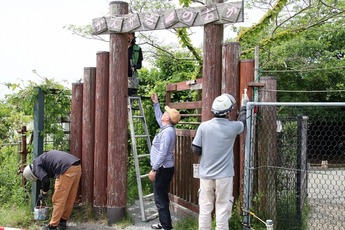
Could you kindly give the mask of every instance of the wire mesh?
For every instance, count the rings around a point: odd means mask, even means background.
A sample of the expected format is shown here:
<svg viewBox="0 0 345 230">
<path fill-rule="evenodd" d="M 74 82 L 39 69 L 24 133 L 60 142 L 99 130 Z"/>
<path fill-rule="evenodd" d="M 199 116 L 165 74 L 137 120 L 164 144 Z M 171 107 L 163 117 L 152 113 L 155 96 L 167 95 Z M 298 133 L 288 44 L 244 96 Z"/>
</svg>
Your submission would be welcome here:
<svg viewBox="0 0 345 230">
<path fill-rule="evenodd" d="M 334 106 L 329 106 L 287 105 L 277 105 L 257 105 L 257 112 L 250 118 L 253 125 L 250 145 L 245 147 L 252 150 L 249 159 L 250 163 L 246 170 L 250 171 L 244 182 L 249 184 L 250 196 L 245 196 L 245 203 L 250 205 L 250 209 L 258 216 L 263 219 L 272 219 L 276 229 L 345 229 L 345 198 L 344 194 L 345 178 L 345 103 L 341 103 Z M 250 225 L 255 225 L 254 219 Z"/>
</svg>

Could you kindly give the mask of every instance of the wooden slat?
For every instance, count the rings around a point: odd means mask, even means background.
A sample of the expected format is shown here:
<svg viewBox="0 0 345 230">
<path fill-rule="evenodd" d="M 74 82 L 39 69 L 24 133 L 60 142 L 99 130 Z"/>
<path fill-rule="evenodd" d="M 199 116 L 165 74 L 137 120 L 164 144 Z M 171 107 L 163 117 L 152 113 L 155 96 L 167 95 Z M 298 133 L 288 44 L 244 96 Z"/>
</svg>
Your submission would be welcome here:
<svg viewBox="0 0 345 230">
<path fill-rule="evenodd" d="M 181 114 L 181 117 L 201 117 L 201 114 Z"/>
<path fill-rule="evenodd" d="M 176 129 L 176 135 L 178 136 L 182 136 L 195 137 L 196 133 L 196 130 L 184 129 Z"/>
<path fill-rule="evenodd" d="M 197 78 L 199 79 L 185 81 L 177 83 L 172 84 L 168 84 L 166 87 L 166 91 L 178 91 L 191 90 L 202 89 L 202 78 Z"/>
<path fill-rule="evenodd" d="M 199 208 L 197 204 L 193 204 L 182 199 L 173 194 L 170 194 L 169 197 L 170 197 L 170 201 L 174 203 L 178 204 L 196 213 L 200 212 L 199 211 Z"/>
<path fill-rule="evenodd" d="M 183 109 L 200 109 L 202 106 L 202 102 L 200 101 L 196 101 L 194 102 L 181 102 L 171 103 L 167 103 L 168 106 L 172 108 L 174 108 L 178 110 Z"/>
<path fill-rule="evenodd" d="M 166 87 L 166 91 L 176 91 L 177 87 L 177 84 L 168 84 Z"/>
<path fill-rule="evenodd" d="M 247 86 L 248 85 L 250 87 L 265 87 L 265 83 L 261 82 L 248 82 Z"/>
<path fill-rule="evenodd" d="M 181 122 L 180 120 L 179 124 L 180 124 L 183 125 L 181 124 L 190 125 L 198 125 L 202 122 Z"/>
</svg>

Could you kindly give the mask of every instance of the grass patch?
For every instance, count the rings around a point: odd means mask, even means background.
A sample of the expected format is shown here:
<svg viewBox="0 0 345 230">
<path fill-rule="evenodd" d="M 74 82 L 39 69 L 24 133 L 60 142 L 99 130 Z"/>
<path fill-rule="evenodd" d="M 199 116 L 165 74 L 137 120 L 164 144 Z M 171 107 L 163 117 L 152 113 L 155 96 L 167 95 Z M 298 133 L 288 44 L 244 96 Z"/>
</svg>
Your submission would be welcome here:
<svg viewBox="0 0 345 230">
<path fill-rule="evenodd" d="M 134 224 L 134 222 L 128 213 L 126 213 L 124 217 L 117 223 L 116 222 L 116 227 L 120 227 L 118 228 L 123 229 Z"/>
<path fill-rule="evenodd" d="M 197 230 L 198 228 L 198 219 L 192 216 L 187 216 L 174 224 L 174 229 L 192 230 Z"/>
<path fill-rule="evenodd" d="M 95 214 L 93 208 L 91 204 L 84 204 L 86 205 L 81 205 L 73 209 L 70 219 L 76 222 L 77 222 L 81 223 L 91 219 L 95 219 Z M 98 217 L 101 219 L 102 219 L 102 215 L 101 213 Z"/>
<path fill-rule="evenodd" d="M 14 206 L 10 206 L 12 207 L 1 207 L 0 210 L 0 221 L 1 225 L 8 227 L 20 228 L 33 229 L 31 230 L 38 229 L 38 225 L 35 222 L 33 213 L 29 207 L 21 206 L 23 207 Z"/>
</svg>

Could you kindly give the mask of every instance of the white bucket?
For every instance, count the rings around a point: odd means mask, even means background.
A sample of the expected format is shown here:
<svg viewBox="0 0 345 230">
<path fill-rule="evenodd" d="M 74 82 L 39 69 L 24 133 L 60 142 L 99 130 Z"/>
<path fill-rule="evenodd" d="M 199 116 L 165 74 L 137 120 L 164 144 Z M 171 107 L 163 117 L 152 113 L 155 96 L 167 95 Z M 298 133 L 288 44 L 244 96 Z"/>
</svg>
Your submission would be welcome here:
<svg viewBox="0 0 345 230">
<path fill-rule="evenodd" d="M 48 207 L 40 206 L 36 206 L 34 209 L 34 218 L 35 220 L 39 220 L 43 221 L 48 219 L 49 212 L 49 208 Z"/>
<path fill-rule="evenodd" d="M 199 178 L 199 165 L 201 164 L 193 164 L 193 177 L 195 178 Z"/>
</svg>

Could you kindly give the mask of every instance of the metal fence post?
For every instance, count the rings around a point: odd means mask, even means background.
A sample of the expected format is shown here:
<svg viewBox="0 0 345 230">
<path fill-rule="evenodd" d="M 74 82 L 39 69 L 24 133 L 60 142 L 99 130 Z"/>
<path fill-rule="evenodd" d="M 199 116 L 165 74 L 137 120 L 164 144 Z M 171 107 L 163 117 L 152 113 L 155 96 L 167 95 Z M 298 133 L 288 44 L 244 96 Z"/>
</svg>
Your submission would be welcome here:
<svg viewBox="0 0 345 230">
<path fill-rule="evenodd" d="M 253 104 L 255 103 L 249 102 L 246 107 L 246 135 L 245 148 L 244 169 L 244 200 L 243 198 L 245 212 L 243 212 L 245 226 L 244 224 L 244 229 L 250 229 L 250 216 L 248 212 L 246 211 L 249 211 L 251 206 L 251 188 L 252 184 L 251 163 L 252 153 L 253 145 L 252 147 L 253 128 L 254 128 L 252 123 L 254 122 L 253 115 L 254 115 L 253 110 Z"/>
<path fill-rule="evenodd" d="M 34 159 L 43 153 L 43 136 L 41 135 L 43 131 L 44 127 L 44 93 L 41 88 L 37 88 L 38 94 L 37 93 L 37 98 L 34 109 L 34 130 L 33 147 Z M 36 205 L 36 198 L 38 197 L 40 186 L 41 188 L 41 182 L 37 181 L 32 183 L 32 211 Z"/>
</svg>

